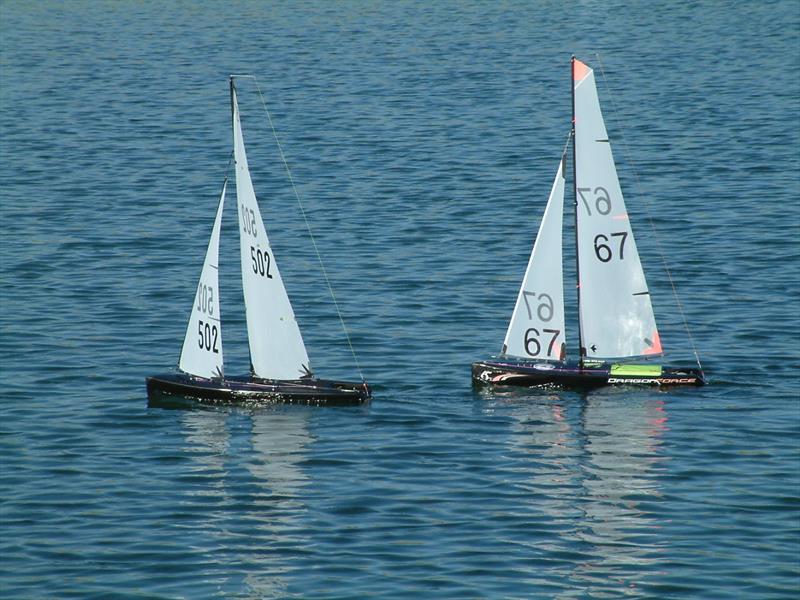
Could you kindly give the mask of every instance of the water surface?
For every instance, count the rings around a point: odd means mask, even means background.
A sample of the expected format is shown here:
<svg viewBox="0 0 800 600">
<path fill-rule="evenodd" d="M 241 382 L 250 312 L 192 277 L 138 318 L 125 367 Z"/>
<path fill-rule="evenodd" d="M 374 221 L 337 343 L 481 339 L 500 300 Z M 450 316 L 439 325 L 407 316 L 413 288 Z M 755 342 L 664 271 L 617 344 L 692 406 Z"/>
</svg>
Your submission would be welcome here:
<svg viewBox="0 0 800 600">
<path fill-rule="evenodd" d="M 800 10 L 795 2 L 671 4 L 653 3 L 336 3 L 119 4 L 110 2 L 4 3 L 0 11 L 0 135 L 3 386 L 0 591 L 8 598 L 383 598 L 415 597 L 460 598 L 787 598 L 800 596 L 799 295 L 800 90 L 797 81 Z M 160 410 L 147 408 L 143 377 L 175 365 L 231 147 L 227 74 L 255 73 L 267 101 L 375 401 L 361 409 Z M 556 390 L 472 391 L 468 363 L 498 352 L 569 125 L 569 58 L 572 53 L 597 68 L 601 98 L 665 347 L 675 363 L 695 360 L 661 264 L 663 251 L 711 385 L 700 390 L 610 389 L 583 394 Z M 357 377 L 254 86 L 243 80 L 239 96 L 253 177 L 267 228 L 318 375 Z M 221 252 L 226 359 L 231 373 L 248 368 L 233 214 L 227 213 Z"/>
</svg>

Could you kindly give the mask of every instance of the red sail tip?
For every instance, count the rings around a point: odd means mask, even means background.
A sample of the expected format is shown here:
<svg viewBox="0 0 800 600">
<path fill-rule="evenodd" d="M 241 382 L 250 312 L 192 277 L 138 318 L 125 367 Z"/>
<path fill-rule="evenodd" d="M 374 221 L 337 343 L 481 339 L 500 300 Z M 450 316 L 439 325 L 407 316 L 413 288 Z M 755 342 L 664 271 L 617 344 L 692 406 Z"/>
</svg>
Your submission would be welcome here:
<svg viewBox="0 0 800 600">
<path fill-rule="evenodd" d="M 585 64 L 577 59 L 573 59 L 573 79 L 576 83 L 582 80 L 593 70 Z"/>
<path fill-rule="evenodd" d="M 657 330 L 653 332 L 652 341 L 646 340 L 650 347 L 645 350 L 643 354 L 646 355 L 655 355 L 660 354 L 663 352 L 659 334 Z"/>
</svg>

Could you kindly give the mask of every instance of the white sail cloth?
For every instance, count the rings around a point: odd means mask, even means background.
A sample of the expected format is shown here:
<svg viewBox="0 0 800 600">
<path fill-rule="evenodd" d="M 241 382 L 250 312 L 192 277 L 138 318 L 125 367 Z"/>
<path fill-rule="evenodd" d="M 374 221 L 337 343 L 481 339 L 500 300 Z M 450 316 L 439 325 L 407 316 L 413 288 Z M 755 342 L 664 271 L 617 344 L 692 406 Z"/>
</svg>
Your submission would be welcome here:
<svg viewBox="0 0 800 600">
<path fill-rule="evenodd" d="M 252 368 L 255 375 L 267 379 L 295 379 L 310 374 L 309 361 L 302 337 L 276 263 L 261 216 L 251 180 L 245 149 L 235 88 L 231 82 L 234 153 L 240 236 L 240 253 L 248 336 Z"/>
<path fill-rule="evenodd" d="M 187 329 L 179 361 L 179 369 L 193 375 L 208 378 L 223 376 L 223 362 L 222 339 L 218 285 L 218 260 L 221 223 L 227 184 L 227 179 L 223 186 L 210 239 L 202 269 L 194 304 Z"/>
<path fill-rule="evenodd" d="M 503 345 L 503 354 L 532 359 L 558 360 L 563 358 L 565 336 L 562 261 L 562 222 L 565 181 L 564 176 L 564 158 L 560 162 L 512 315 Z"/>
<path fill-rule="evenodd" d="M 577 224 L 581 344 L 589 358 L 618 358 L 660 354 L 662 350 L 647 286 L 628 217 L 598 99 L 593 70 L 579 60 L 573 60 L 576 196 Z"/>
</svg>

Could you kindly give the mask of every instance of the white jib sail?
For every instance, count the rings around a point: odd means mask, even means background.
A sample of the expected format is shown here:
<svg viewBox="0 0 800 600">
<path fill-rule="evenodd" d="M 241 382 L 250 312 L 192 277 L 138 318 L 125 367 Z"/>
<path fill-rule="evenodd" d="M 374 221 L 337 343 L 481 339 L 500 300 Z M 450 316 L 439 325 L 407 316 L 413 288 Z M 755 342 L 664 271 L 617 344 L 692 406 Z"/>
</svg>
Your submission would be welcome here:
<svg viewBox="0 0 800 600">
<path fill-rule="evenodd" d="M 532 359 L 551 360 L 563 360 L 565 335 L 562 264 L 562 227 L 564 188 L 564 158 L 561 159 L 522 283 L 504 342 L 503 354 Z"/>
<path fill-rule="evenodd" d="M 309 361 L 299 328 L 277 266 L 260 213 L 250 175 L 245 149 L 235 88 L 231 84 L 235 168 L 240 234 L 240 252 L 247 327 L 252 369 L 256 376 L 268 379 L 296 379 L 310 373 Z"/>
<path fill-rule="evenodd" d="M 575 128 L 577 216 L 581 342 L 588 358 L 618 358 L 660 354 L 662 350 L 647 286 L 628 217 L 598 99 L 593 69 L 575 59 L 573 66 Z"/>
<path fill-rule="evenodd" d="M 210 378 L 223 376 L 223 363 L 222 336 L 218 287 L 218 256 L 221 221 L 227 185 L 226 178 L 220 199 L 196 294 L 179 361 L 179 367 L 182 371 L 201 377 Z"/>
</svg>

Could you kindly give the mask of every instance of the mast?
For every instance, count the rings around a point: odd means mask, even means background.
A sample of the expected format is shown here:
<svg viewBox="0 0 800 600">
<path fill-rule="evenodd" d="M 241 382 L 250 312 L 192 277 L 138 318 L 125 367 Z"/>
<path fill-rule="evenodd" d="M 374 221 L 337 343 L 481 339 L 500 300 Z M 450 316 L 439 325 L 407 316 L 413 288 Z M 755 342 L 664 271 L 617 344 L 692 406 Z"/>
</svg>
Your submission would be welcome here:
<svg viewBox="0 0 800 600">
<path fill-rule="evenodd" d="M 572 149 L 573 184 L 575 236 L 576 291 L 577 297 L 578 327 L 578 340 L 579 368 L 583 369 L 583 362 L 585 351 L 582 334 L 580 304 L 581 300 L 580 277 L 580 267 L 578 255 L 579 250 L 578 237 L 578 208 L 577 185 L 576 150 L 575 126 L 576 122 L 575 107 L 575 62 L 576 58 L 572 54 L 571 61 L 571 98 L 572 112 L 571 127 Z"/>
<path fill-rule="evenodd" d="M 230 74 L 229 79 L 230 95 L 231 111 L 232 127 L 233 129 L 233 122 L 235 117 L 234 114 L 234 95 L 235 93 L 234 76 Z"/>
<path fill-rule="evenodd" d="M 232 73 L 229 77 L 230 101 L 232 133 L 235 127 L 235 116 L 234 101 L 235 91 L 234 76 Z M 252 360 L 252 354 L 248 343 L 248 354 L 249 372 L 251 376 L 255 373 L 255 371 Z M 232 157 L 234 164 L 234 172 L 236 168 L 235 149 L 232 152 Z"/>
</svg>

